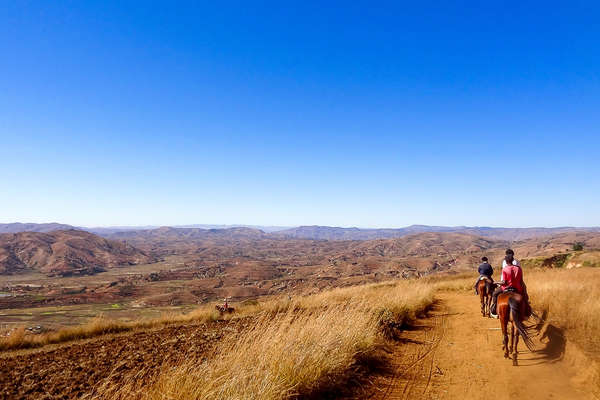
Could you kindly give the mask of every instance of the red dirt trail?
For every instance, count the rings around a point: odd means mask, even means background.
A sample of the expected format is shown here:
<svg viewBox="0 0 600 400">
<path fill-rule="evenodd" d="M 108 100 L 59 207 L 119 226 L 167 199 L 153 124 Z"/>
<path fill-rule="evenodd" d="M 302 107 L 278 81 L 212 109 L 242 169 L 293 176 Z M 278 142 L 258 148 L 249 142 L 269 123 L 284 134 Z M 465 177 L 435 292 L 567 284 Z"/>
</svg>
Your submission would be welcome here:
<svg viewBox="0 0 600 400">
<path fill-rule="evenodd" d="M 532 353 L 519 341 L 519 366 L 513 367 L 511 359 L 503 359 L 502 342 L 499 320 L 482 317 L 479 310 L 479 298 L 462 293 L 440 293 L 437 297 L 439 301 L 430 317 L 419 321 L 419 325 L 414 330 L 405 332 L 400 342 L 394 346 L 390 373 L 375 378 L 366 397 L 373 400 L 426 399 L 525 399 L 532 400 L 551 399 L 556 400 L 585 399 L 595 399 L 591 389 L 596 390 L 589 382 L 582 384 L 582 377 L 592 366 L 582 361 L 574 369 L 573 362 L 565 361 L 564 350 L 569 348 L 561 335 L 555 335 L 551 339 L 535 337 L 534 341 L 538 351 Z"/>
</svg>

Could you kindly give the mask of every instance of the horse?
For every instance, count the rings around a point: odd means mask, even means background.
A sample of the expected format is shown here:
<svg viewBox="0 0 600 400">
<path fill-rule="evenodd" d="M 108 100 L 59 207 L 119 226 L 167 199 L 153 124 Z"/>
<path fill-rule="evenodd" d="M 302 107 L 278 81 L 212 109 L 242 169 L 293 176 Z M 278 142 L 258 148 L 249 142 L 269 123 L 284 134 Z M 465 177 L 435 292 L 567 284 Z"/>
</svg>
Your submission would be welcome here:
<svg viewBox="0 0 600 400">
<path fill-rule="evenodd" d="M 228 298 L 225 298 L 224 301 L 225 302 L 221 305 L 216 305 L 215 308 L 221 315 L 227 313 L 231 313 L 235 312 L 235 308 L 234 307 L 230 307 L 228 302 Z"/>
<path fill-rule="evenodd" d="M 523 341 L 529 350 L 534 351 L 534 347 L 533 342 L 528 333 L 526 328 L 523 324 L 525 309 L 525 303 L 522 295 L 514 291 L 510 291 L 499 294 L 497 302 L 497 310 L 501 326 L 503 338 L 503 342 L 504 358 L 510 358 L 509 354 L 512 353 L 512 358 L 513 366 L 518 366 L 518 359 L 517 361 L 519 336 L 523 337 Z M 508 338 L 508 323 L 511 322 L 511 327 L 510 348 Z"/>
<path fill-rule="evenodd" d="M 490 317 L 490 309 L 492 298 L 493 288 L 493 284 L 490 279 L 485 278 L 481 279 L 477 282 L 477 291 L 479 295 L 481 304 L 481 312 L 483 317 Z"/>
</svg>

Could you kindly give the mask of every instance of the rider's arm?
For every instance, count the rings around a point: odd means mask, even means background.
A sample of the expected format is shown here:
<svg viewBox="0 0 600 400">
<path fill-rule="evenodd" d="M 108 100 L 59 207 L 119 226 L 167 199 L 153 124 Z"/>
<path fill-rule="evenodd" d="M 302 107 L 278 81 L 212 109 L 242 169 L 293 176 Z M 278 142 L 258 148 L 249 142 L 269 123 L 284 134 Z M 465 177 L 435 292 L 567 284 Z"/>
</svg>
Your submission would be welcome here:
<svg viewBox="0 0 600 400">
<path fill-rule="evenodd" d="M 509 279 L 507 271 L 503 268 L 501 274 L 501 281 L 499 282 L 501 285 L 505 285 L 508 279 Z"/>
</svg>

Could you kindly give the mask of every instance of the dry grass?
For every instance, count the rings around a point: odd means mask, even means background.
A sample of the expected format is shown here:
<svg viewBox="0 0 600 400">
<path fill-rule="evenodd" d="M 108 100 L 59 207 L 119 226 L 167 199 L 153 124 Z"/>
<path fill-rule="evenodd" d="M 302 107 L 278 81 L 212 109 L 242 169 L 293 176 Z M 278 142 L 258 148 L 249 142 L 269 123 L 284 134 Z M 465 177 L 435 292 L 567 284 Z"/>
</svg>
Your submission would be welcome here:
<svg viewBox="0 0 600 400">
<path fill-rule="evenodd" d="M 525 271 L 525 277 L 532 303 L 535 309 L 547 312 L 549 322 L 556 326 L 564 329 L 569 337 L 587 349 L 600 352 L 600 269 L 594 268 L 579 268 L 570 270 L 560 269 Z"/>
<path fill-rule="evenodd" d="M 272 302 L 264 305 L 252 328 L 220 347 L 218 353 L 208 360 L 193 360 L 163 371 L 151 388 L 138 389 L 134 380 L 118 388 L 105 391 L 97 398 L 154 400 L 163 399 L 286 399 L 304 395 L 314 395 L 343 384 L 362 362 L 375 359 L 383 331 L 393 324 L 397 326 L 423 312 L 433 301 L 431 286 L 413 281 L 368 285 L 332 290 L 283 302 Z"/>
<path fill-rule="evenodd" d="M 0 351 L 41 347 L 45 345 L 61 343 L 69 341 L 85 339 L 107 334 L 125 332 L 140 329 L 156 328 L 172 324 L 196 322 L 202 322 L 219 319 L 219 314 L 216 310 L 205 307 L 199 309 L 187 314 L 166 314 L 158 318 L 128 322 L 111 319 L 100 316 L 95 318 L 88 323 L 72 327 L 66 327 L 57 331 L 40 334 L 26 334 L 24 327 L 20 327 L 11 332 L 10 336 L 0 338 Z"/>
<path fill-rule="evenodd" d="M 429 283 L 433 285 L 436 290 L 449 291 L 473 291 L 473 286 L 477 277 L 477 273 L 464 272 L 455 275 L 439 276 L 431 276 L 424 278 L 424 281 Z"/>
</svg>

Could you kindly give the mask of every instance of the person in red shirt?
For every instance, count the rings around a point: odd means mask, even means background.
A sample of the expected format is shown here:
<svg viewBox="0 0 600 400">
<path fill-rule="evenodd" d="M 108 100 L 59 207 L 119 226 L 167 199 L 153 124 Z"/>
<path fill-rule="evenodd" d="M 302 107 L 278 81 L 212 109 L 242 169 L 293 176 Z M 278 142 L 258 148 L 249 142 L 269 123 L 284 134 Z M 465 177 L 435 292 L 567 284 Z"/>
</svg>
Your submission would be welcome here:
<svg viewBox="0 0 600 400">
<path fill-rule="evenodd" d="M 510 288 L 516 292 L 522 295 L 526 303 L 526 315 L 529 316 L 531 311 L 528 301 L 528 296 L 525 284 L 523 280 L 523 272 L 519 262 L 514 257 L 514 251 L 511 249 L 507 249 L 505 258 L 502 269 L 500 286 L 494 291 L 491 309 L 491 313 L 492 317 L 497 318 L 496 309 L 498 295 Z"/>
<path fill-rule="evenodd" d="M 522 270 L 518 261 L 514 260 L 509 263 L 505 260 L 503 264 L 502 275 L 501 282 L 501 289 L 504 290 L 508 289 L 510 287 L 514 288 L 519 294 L 523 294 L 523 275 Z"/>
</svg>

